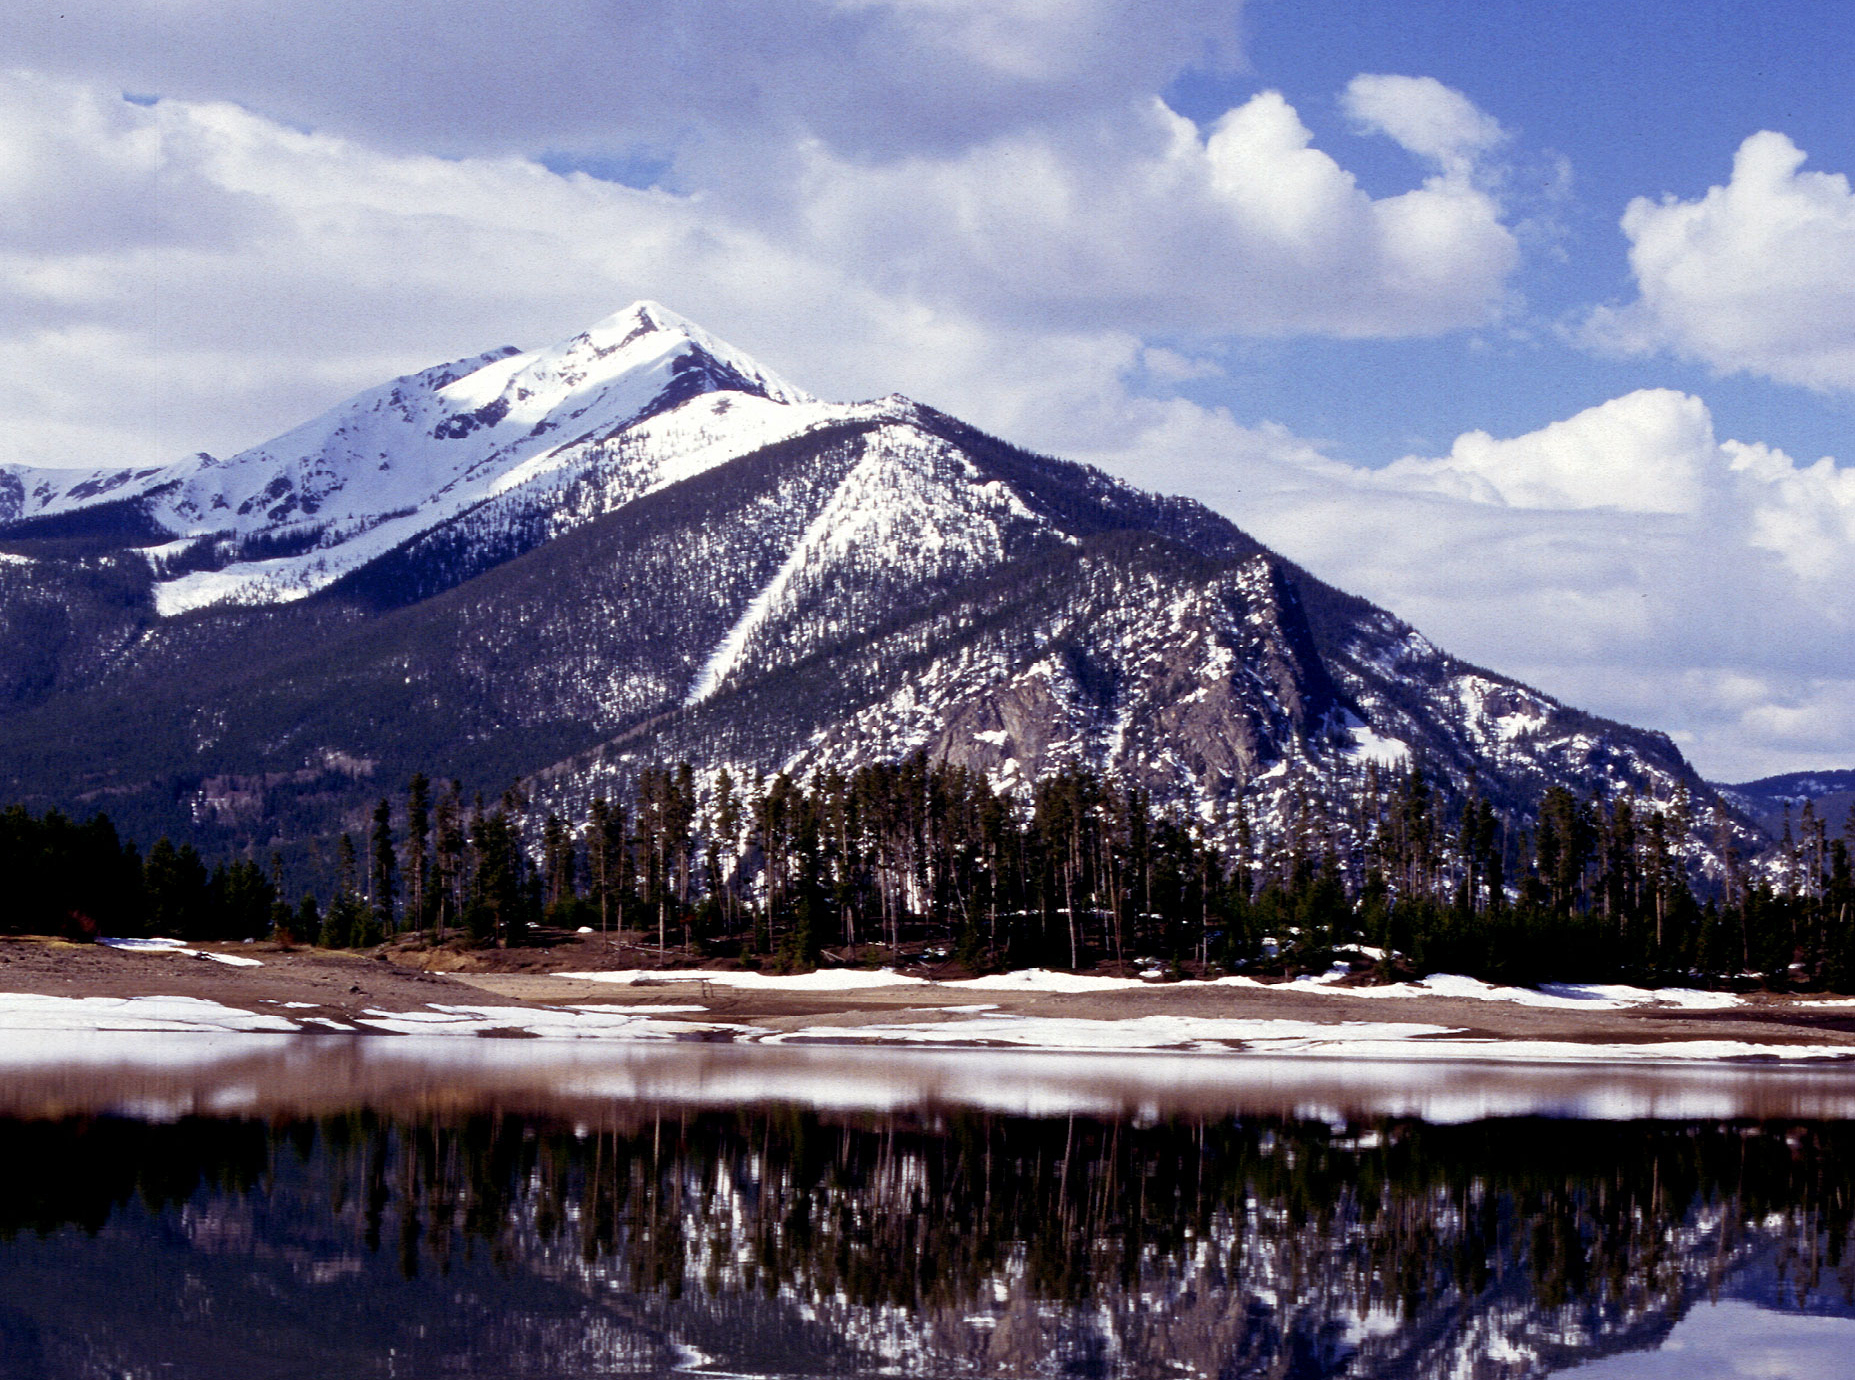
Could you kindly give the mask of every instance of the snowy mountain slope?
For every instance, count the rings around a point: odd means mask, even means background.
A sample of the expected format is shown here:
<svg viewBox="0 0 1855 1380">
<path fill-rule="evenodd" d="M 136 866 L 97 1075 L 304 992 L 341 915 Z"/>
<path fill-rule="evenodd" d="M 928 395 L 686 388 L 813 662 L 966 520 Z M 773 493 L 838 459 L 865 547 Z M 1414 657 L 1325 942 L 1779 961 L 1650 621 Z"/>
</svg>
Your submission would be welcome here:
<svg viewBox="0 0 1855 1380">
<path fill-rule="evenodd" d="M 1279 833 L 1309 797 L 1337 798 L 1420 758 L 1448 791 L 1475 790 L 1521 818 L 1545 788 L 1712 799 L 1666 737 L 1592 719 L 1514 681 L 1454 660 L 1390 613 L 1324 585 L 1199 504 L 1149 495 L 1086 467 L 1025 452 L 902 397 L 845 405 L 818 402 L 661 308 L 642 303 L 555 348 L 497 353 L 388 384 L 269 444 L 223 462 L 200 459 L 104 485 L 96 475 L 15 476 L 0 568 L 0 790 L 44 804 L 101 800 L 200 828 L 274 828 L 286 794 L 262 784 L 351 763 L 317 787 L 337 814 L 415 770 L 463 777 L 489 791 L 527 775 L 570 810 L 652 759 L 798 773 L 927 751 L 1016 790 L 1059 765 L 1092 766 L 1225 830 L 1241 809 Z"/>
<path fill-rule="evenodd" d="M 1365 786 L 1369 766 L 1390 786 L 1419 756 L 1444 790 L 1476 790 L 1511 815 L 1524 818 L 1547 785 L 1565 785 L 1579 794 L 1629 792 L 1666 804 L 1708 794 L 1667 738 L 1592 719 L 1537 692 L 1429 649 L 1427 660 L 1411 664 L 1421 638 L 1386 614 L 1339 646 L 1324 646 L 1303 604 L 1310 579 L 1270 554 L 1213 560 L 1155 535 L 1121 531 L 1050 545 L 891 621 L 873 637 L 781 640 L 782 661 L 541 774 L 548 803 L 576 811 L 596 792 L 623 794 L 635 769 L 649 761 L 687 758 L 700 767 L 807 775 L 918 751 L 983 773 L 996 788 L 1017 793 L 1053 769 L 1084 766 L 1144 789 L 1228 835 L 1244 810 L 1266 838 L 1284 834 L 1300 801 L 1342 802 Z M 838 578 L 827 566 L 808 577 L 827 586 Z"/>
</svg>

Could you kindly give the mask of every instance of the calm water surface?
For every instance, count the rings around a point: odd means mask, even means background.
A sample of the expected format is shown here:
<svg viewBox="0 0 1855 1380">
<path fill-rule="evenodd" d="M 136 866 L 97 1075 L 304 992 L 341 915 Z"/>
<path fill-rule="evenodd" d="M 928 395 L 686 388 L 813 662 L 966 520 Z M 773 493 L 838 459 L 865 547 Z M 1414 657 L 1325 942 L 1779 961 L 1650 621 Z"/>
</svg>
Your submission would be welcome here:
<svg viewBox="0 0 1855 1380">
<path fill-rule="evenodd" d="M 1096 1058 L 697 1046 L 577 1048 L 538 1041 L 111 1036 L 0 1050 L 0 1377 L 755 1376 L 1523 1377 L 1842 1377 L 1855 1375 L 1855 1084 L 1847 1070 L 1544 1070 L 1191 1057 Z"/>
</svg>

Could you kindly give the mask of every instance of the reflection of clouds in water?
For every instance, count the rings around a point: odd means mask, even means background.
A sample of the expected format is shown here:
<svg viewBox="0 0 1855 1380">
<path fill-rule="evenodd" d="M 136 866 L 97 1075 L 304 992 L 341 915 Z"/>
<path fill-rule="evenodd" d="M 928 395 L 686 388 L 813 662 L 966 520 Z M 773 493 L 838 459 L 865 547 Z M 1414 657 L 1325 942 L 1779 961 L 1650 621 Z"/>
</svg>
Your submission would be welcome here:
<svg viewBox="0 0 1855 1380">
<path fill-rule="evenodd" d="M 1845 1380 L 1855 1363 L 1855 1319 L 1780 1313 L 1735 1301 L 1697 1306 L 1676 1325 L 1662 1347 L 1653 1352 L 1612 1356 L 1559 1373 L 1580 1380 L 1741 1380 Z"/>
</svg>

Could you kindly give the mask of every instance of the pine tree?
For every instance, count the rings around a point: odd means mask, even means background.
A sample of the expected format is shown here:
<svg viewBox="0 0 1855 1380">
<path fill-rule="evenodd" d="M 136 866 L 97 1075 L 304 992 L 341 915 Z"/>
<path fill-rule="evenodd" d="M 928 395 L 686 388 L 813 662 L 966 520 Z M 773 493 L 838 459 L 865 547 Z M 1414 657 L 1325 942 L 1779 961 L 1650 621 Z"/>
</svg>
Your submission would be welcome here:
<svg viewBox="0 0 1855 1380">
<path fill-rule="evenodd" d="M 629 870 L 626 864 L 627 854 L 626 815 L 622 805 L 610 803 L 602 796 L 593 802 L 592 820 L 588 828 L 588 849 L 594 871 L 594 882 L 600 913 L 601 930 L 609 946 L 611 928 L 622 927 L 625 916 L 624 900 L 629 886 Z"/>
<path fill-rule="evenodd" d="M 352 836 L 344 832 L 338 838 L 336 893 L 322 921 L 320 944 L 324 947 L 337 948 L 364 947 L 371 939 L 371 910 L 359 892 L 357 855 Z"/>
<path fill-rule="evenodd" d="M 461 920 L 465 890 L 466 840 L 460 782 L 452 779 L 446 792 L 440 797 L 436 810 L 434 848 L 438 895 L 435 910 L 435 942 L 445 942 L 448 927 L 455 925 Z"/>
<path fill-rule="evenodd" d="M 397 853 L 391 827 L 391 808 L 387 799 L 381 798 L 377 803 L 373 813 L 369 894 L 374 925 L 384 934 L 391 934 L 396 928 L 395 904 L 396 894 Z"/>
<path fill-rule="evenodd" d="M 427 880 L 427 852 L 431 823 L 430 783 L 423 773 L 414 773 L 408 785 L 407 824 L 404 873 L 408 904 L 407 920 L 410 927 L 423 928 L 428 921 Z"/>
<path fill-rule="evenodd" d="M 176 848 L 170 839 L 163 837 L 151 848 L 143 867 L 143 884 L 148 916 L 148 929 L 152 934 L 185 938 L 201 937 L 202 924 L 210 925 L 209 877 L 203 862 L 191 843 Z"/>
</svg>

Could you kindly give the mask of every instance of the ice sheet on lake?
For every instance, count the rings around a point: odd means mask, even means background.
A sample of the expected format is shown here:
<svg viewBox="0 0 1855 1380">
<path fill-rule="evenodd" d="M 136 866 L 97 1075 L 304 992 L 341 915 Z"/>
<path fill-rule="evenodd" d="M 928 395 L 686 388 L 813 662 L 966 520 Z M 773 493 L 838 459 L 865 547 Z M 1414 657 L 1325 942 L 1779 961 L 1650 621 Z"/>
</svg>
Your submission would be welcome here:
<svg viewBox="0 0 1855 1380">
<path fill-rule="evenodd" d="M 1671 1063 L 1737 1061 L 1847 1060 L 1855 1057 L 1855 1047 L 1843 1045 L 1783 1045 L 1719 1039 L 1646 1042 L 1539 1040 L 1461 1036 L 1451 1027 L 1413 1023 L 1348 1021 L 1336 1022 L 1180 1016 L 1149 1016 L 1122 1020 L 1004 1015 L 962 1021 L 884 1023 L 851 1027 L 816 1026 L 759 1038 L 765 1044 L 844 1042 L 955 1046 L 1008 1046 L 1040 1050 L 1117 1052 L 1158 1051 L 1225 1052 L 1237 1048 L 1256 1053 L 1394 1060 L 1501 1061 L 1541 1063 Z"/>
<path fill-rule="evenodd" d="M 353 1020 L 367 1031 L 403 1036 L 518 1036 L 551 1041 L 641 1043 L 697 1039 L 745 1045 L 838 1045 L 1009 1048 L 1089 1054 L 1168 1052 L 1209 1058 L 1241 1051 L 1282 1056 L 1335 1056 L 1354 1059 L 1536 1063 L 1686 1064 L 1752 1060 L 1782 1062 L 1855 1059 L 1855 1047 L 1829 1044 L 1762 1044 L 1728 1038 L 1645 1042 L 1504 1039 L 1466 1036 L 1458 1028 L 1417 1022 L 1155 1015 L 1118 1019 L 993 1013 L 976 1004 L 954 1009 L 962 1018 L 836 1026 L 815 1025 L 791 1031 L 667 1016 L 692 1016 L 702 1008 L 583 1003 L 568 1005 L 437 1005 L 397 1013 L 372 1008 Z M 327 1015 L 294 1017 L 249 1011 L 190 996 L 68 997 L 33 994 L 0 994 L 0 1061 L 41 1058 L 72 1032 L 238 1036 L 350 1029 Z M 1636 1004 L 1638 990 L 1606 988 L 1585 995 L 1533 993 L 1555 1004 L 1601 1003 L 1600 1010 Z M 1411 985 L 1410 995 L 1463 994 L 1458 982 L 1435 986 Z"/>
</svg>

